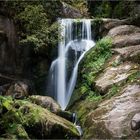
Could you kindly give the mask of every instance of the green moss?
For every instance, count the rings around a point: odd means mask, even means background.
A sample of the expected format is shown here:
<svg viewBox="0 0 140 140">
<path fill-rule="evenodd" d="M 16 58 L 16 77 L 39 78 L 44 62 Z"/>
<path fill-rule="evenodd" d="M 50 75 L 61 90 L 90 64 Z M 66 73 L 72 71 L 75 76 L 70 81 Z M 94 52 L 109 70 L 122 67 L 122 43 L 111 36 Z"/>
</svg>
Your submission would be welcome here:
<svg viewBox="0 0 140 140">
<path fill-rule="evenodd" d="M 101 121 L 97 123 L 94 123 L 92 127 L 88 128 L 85 129 L 84 139 L 89 139 L 94 137 L 96 140 L 96 138 L 101 139 L 110 139 L 111 138 L 111 134 L 110 134 L 109 130 L 107 130 L 104 122 L 102 121 Z M 92 121 L 91 123 L 93 123 Z"/>
<path fill-rule="evenodd" d="M 80 92 L 81 96 L 82 95 L 86 93 L 90 96 L 89 97 L 88 96 L 89 100 L 92 95 L 96 95 L 98 94 L 94 92 L 92 88 L 94 81 L 100 71 L 101 72 L 103 69 L 103 67 L 105 63 L 112 55 L 111 49 L 112 45 L 112 39 L 107 37 L 105 37 L 97 42 L 95 48 L 91 49 L 86 55 L 83 61 L 80 66 L 79 77 L 78 81 L 79 81 L 77 86 L 76 88 L 76 92 Z M 100 96 L 99 93 L 98 95 Z M 75 92 L 74 94 L 76 94 Z"/>
<path fill-rule="evenodd" d="M 65 133 L 66 134 L 70 137 L 79 137 L 78 131 L 77 130 L 73 124 L 66 120 L 56 115 L 41 107 L 26 100 L 13 100 L 12 98 L 8 97 L 9 98 L 0 96 L 1 104 L 2 108 L 0 124 L 0 135 L 5 138 L 8 138 L 13 139 L 12 136 L 14 137 L 14 136 L 18 139 L 22 139 L 37 138 L 64 138 Z M 55 134 L 55 131 L 59 133 L 57 135 L 53 135 L 53 131 Z M 37 129 L 40 128 L 39 130 Z M 29 133 L 29 137 L 28 135 Z"/>
<path fill-rule="evenodd" d="M 21 124 L 14 124 L 14 123 L 8 126 L 10 127 L 7 129 L 7 133 L 9 133 L 13 135 L 17 135 L 15 136 L 19 139 L 29 139 L 27 132 L 25 130 Z"/>
</svg>

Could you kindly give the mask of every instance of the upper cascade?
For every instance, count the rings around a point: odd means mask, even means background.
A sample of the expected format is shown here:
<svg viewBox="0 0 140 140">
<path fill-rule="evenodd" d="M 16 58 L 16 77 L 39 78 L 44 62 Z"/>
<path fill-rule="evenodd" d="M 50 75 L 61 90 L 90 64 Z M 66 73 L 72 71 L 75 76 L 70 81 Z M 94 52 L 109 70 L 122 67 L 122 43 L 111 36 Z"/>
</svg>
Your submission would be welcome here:
<svg viewBox="0 0 140 140">
<path fill-rule="evenodd" d="M 70 98 L 75 86 L 77 78 L 78 65 L 84 56 L 85 53 L 94 46 L 95 46 L 95 42 L 92 40 L 91 27 L 91 20 L 89 19 L 62 19 L 58 21 L 60 24 L 60 34 L 61 38 L 58 45 L 58 58 L 52 62 L 52 63 L 49 74 L 48 90 L 49 95 L 53 97 L 60 105 L 63 110 L 65 109 L 69 102 Z"/>
</svg>

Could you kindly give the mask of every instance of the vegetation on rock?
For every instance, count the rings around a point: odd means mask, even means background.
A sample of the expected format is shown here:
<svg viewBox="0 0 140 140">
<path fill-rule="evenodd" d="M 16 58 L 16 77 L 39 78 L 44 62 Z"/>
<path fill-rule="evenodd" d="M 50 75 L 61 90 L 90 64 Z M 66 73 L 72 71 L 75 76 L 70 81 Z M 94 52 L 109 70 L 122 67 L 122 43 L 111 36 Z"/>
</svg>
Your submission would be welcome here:
<svg viewBox="0 0 140 140">
<path fill-rule="evenodd" d="M 95 47 L 86 54 L 85 58 L 81 64 L 79 69 L 80 69 L 79 73 L 79 77 L 78 81 L 79 81 L 74 92 L 72 97 L 72 101 L 74 101 L 78 99 L 82 96 L 86 95 L 90 95 L 86 97 L 88 98 L 86 99 L 92 100 L 96 99 L 94 100 L 100 99 L 100 93 L 94 91 L 93 88 L 93 82 L 95 79 L 98 73 L 101 72 L 106 61 L 106 60 L 112 56 L 111 50 L 112 44 L 112 39 L 107 37 L 102 39 L 97 42 Z"/>
<path fill-rule="evenodd" d="M 58 116 L 57 116 L 46 109 L 42 108 L 42 107 L 32 103 L 27 100 L 17 100 L 13 99 L 9 96 L 10 97 L 4 97 L 0 96 L 0 106 L 1 110 L 0 115 L 1 118 L 0 123 L 0 127 L 1 131 L 0 132 L 0 136 L 3 138 L 26 139 L 30 139 L 39 138 L 37 139 L 44 138 L 72 138 L 76 137 L 75 138 L 79 137 L 77 130 L 73 124 L 66 120 Z"/>
</svg>

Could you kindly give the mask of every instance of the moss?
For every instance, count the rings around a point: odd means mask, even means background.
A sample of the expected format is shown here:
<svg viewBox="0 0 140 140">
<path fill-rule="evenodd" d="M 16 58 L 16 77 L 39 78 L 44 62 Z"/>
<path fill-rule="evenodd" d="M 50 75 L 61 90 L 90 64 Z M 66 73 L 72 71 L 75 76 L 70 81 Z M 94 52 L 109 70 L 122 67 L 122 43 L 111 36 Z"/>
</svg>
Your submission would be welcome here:
<svg viewBox="0 0 140 140">
<path fill-rule="evenodd" d="M 2 132 L 5 134 L 0 134 L 4 137 L 8 138 L 15 139 L 15 136 L 18 140 L 18 138 L 23 139 L 29 139 L 28 135 L 25 130 L 23 126 L 22 125 L 21 112 L 16 110 L 17 105 L 15 105 L 15 101 L 10 97 L 4 97 L 0 96 L 1 105 L 2 107 L 1 118 L 0 125 L 4 131 Z"/>
<path fill-rule="evenodd" d="M 112 45 L 112 39 L 107 37 L 102 39 L 97 42 L 95 48 L 91 49 L 86 55 L 80 66 L 78 76 L 78 85 L 76 86 L 76 90 L 75 90 L 71 100 L 71 105 L 73 102 L 73 100 L 77 100 L 77 97 L 79 100 L 79 94 L 81 99 L 84 95 L 89 96 L 87 99 L 91 99 L 91 96 L 94 95 L 100 95 L 95 92 L 94 91 L 92 87 L 93 87 L 93 85 L 94 81 L 97 76 L 103 69 L 105 63 L 112 55 L 111 49 Z M 91 94 L 92 93 L 94 94 Z"/>
<path fill-rule="evenodd" d="M 96 122 L 92 123 L 94 122 L 89 122 L 94 124 L 90 127 L 85 129 L 84 135 L 83 139 L 88 139 L 93 138 L 97 139 L 96 138 L 100 139 L 104 139 L 111 138 L 111 135 L 109 131 L 107 130 L 103 121 L 101 121 L 97 123 Z"/>
<path fill-rule="evenodd" d="M 15 136 L 19 139 L 29 139 L 27 132 L 25 130 L 21 124 L 14 124 L 14 123 L 8 126 L 10 127 L 7 129 L 7 133 L 9 133 L 13 135 L 17 135 Z"/>
<path fill-rule="evenodd" d="M 140 71 L 137 71 L 133 73 L 128 77 L 127 83 L 129 83 L 138 82 L 139 84 L 140 80 Z"/>
<path fill-rule="evenodd" d="M 75 137 L 79 137 L 78 131 L 77 130 L 72 123 L 48 111 L 48 110 L 41 107 L 26 100 L 13 100 L 12 98 L 8 97 L 8 98 L 0 96 L 1 103 L 2 107 L 2 110 L 0 124 L 0 134 L 1 135 L 4 137 L 8 137 L 8 138 L 14 136 L 16 136 L 17 139 L 29 139 L 29 137 L 34 139 L 39 138 L 64 138 L 65 133 L 66 134 L 71 138 Z M 59 133 L 56 135 L 52 135 L 56 133 Z M 9 137 L 7 136 L 7 134 L 9 135 Z"/>
</svg>

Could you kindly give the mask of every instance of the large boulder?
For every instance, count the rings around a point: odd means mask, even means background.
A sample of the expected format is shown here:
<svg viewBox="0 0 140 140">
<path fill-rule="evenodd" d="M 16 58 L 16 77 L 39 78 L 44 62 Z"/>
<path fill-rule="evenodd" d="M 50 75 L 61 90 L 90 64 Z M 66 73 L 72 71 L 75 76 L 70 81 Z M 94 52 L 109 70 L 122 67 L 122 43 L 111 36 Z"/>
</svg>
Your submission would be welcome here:
<svg viewBox="0 0 140 140">
<path fill-rule="evenodd" d="M 42 107 L 46 109 L 59 116 L 61 116 L 61 117 L 66 119 L 72 122 L 73 118 L 73 114 L 71 112 L 62 110 L 59 104 L 52 98 L 48 96 L 34 95 L 30 96 L 29 97 L 29 98 L 31 102 L 41 106 Z"/>
<path fill-rule="evenodd" d="M 104 94 L 107 93 L 108 89 L 112 87 L 112 85 L 114 85 L 122 82 L 126 80 L 127 80 L 128 77 L 132 74 L 136 72 L 138 68 L 138 65 L 131 63 L 125 62 L 127 63 L 124 63 L 118 66 L 114 67 L 115 66 L 107 67 L 104 71 L 104 72 L 99 75 L 95 81 L 95 89 L 97 89 L 100 93 Z"/>
<path fill-rule="evenodd" d="M 34 103 L 43 107 L 44 108 L 45 108 L 56 114 L 59 112 L 60 112 L 61 108 L 60 105 L 58 105 L 56 101 L 50 97 L 47 96 L 33 95 L 28 98 Z"/>
<path fill-rule="evenodd" d="M 140 28 L 132 25 L 120 25 L 122 26 L 118 26 L 112 29 L 108 32 L 108 36 L 113 37 L 120 35 L 126 35 L 134 33 L 140 33 Z"/>
<path fill-rule="evenodd" d="M 118 26 L 127 24 L 129 22 L 126 20 L 113 19 L 105 18 L 104 18 L 102 19 L 103 23 L 103 28 L 108 31 L 113 28 Z"/>
<path fill-rule="evenodd" d="M 103 138 L 101 139 L 108 138 L 140 138 L 140 134 L 139 131 L 132 131 L 130 124 L 131 120 L 134 115 L 140 111 L 140 85 L 136 83 L 131 84 L 133 85 L 128 85 L 120 92 L 120 96 L 114 97 L 99 104 L 97 109 L 96 110 L 89 113 L 86 118 L 85 127 L 85 134 L 86 132 L 85 138 Z"/>
<path fill-rule="evenodd" d="M 113 51 L 120 55 L 122 55 L 120 56 L 124 59 L 122 60 L 129 60 L 133 61 L 137 63 L 140 63 L 140 45 L 134 45 L 136 46 L 131 46 L 122 48 L 118 48 L 112 49 Z"/>
<path fill-rule="evenodd" d="M 120 35 L 113 37 L 113 46 L 117 48 L 119 48 L 135 45 L 139 45 L 140 43 L 140 33 L 133 33 L 135 34 L 125 35 Z"/>
<path fill-rule="evenodd" d="M 5 95 L 8 96 L 13 96 L 13 98 L 17 99 L 21 99 L 25 97 L 28 97 L 30 95 L 35 94 L 35 92 L 33 86 L 31 82 L 27 80 L 22 80 L 24 81 L 17 81 L 13 82 L 7 91 Z"/>
<path fill-rule="evenodd" d="M 78 138 L 79 134 L 77 130 L 74 125 L 70 122 L 52 113 L 48 110 L 41 107 L 26 100 L 12 100 L 12 98 L 8 97 L 8 98 L 0 96 L 0 102 L 1 100 L 0 108 L 1 106 L 2 110 L 0 113 L 1 117 L 0 124 L 0 129 L 1 129 L 0 133 L 1 137 L 8 138 L 7 134 L 12 135 L 13 135 L 18 139 L 27 139 L 28 136 L 31 139 L 64 139 L 68 138 L 69 139 L 74 138 Z M 20 124 L 20 127 L 21 131 L 17 131 L 17 130 Z"/>
</svg>

